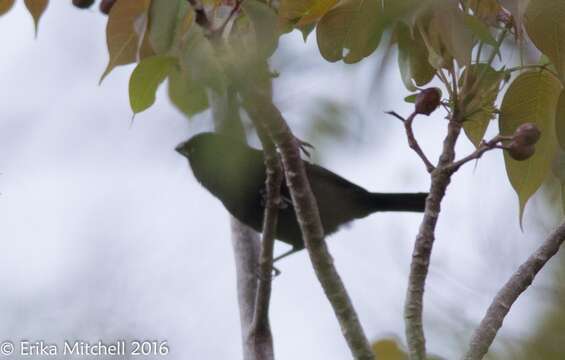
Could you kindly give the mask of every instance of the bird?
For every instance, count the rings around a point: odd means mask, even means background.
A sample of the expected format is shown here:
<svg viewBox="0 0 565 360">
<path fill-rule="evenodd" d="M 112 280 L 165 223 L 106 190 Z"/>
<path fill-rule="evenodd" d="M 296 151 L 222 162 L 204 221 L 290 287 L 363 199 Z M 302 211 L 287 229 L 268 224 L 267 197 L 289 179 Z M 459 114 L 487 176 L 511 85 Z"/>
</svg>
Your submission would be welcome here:
<svg viewBox="0 0 565 360">
<path fill-rule="evenodd" d="M 200 133 L 181 143 L 175 148 L 177 152 L 187 158 L 193 173 L 199 183 L 223 203 L 228 212 L 241 222 L 258 232 L 262 231 L 265 200 L 265 182 L 266 176 L 263 152 L 249 146 L 245 143 L 228 135 L 209 132 Z M 376 212 L 391 211 L 424 212 L 427 193 L 382 193 L 370 192 L 323 167 L 304 161 L 305 170 L 314 196 L 317 203 L 324 234 L 329 235 L 337 231 L 341 226 L 354 220 L 363 218 Z M 283 181 L 281 185 L 281 196 L 283 200 L 279 206 L 276 239 L 292 246 L 291 250 L 273 259 L 276 261 L 295 252 L 302 250 L 305 246 L 287 185 Z"/>
</svg>

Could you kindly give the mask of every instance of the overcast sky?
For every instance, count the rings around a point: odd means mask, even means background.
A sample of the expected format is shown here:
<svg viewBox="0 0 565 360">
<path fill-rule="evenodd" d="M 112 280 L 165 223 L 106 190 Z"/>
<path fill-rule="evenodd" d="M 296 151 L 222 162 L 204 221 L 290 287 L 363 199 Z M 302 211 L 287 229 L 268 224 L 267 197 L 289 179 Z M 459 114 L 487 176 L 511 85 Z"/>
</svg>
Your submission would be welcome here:
<svg viewBox="0 0 565 360">
<path fill-rule="evenodd" d="M 228 218 L 220 203 L 196 183 L 184 158 L 172 150 L 177 144 L 195 133 L 212 128 L 208 112 L 189 121 L 171 105 L 162 88 L 154 107 L 136 117 L 132 126 L 127 90 L 131 66 L 116 68 L 99 87 L 98 80 L 107 63 L 104 29 L 106 18 L 94 10 L 79 11 L 65 1 L 52 1 L 40 24 L 38 39 L 34 39 L 33 24 L 21 1 L 7 15 L 0 17 L 0 218 L 0 341 L 41 340 L 60 344 L 65 340 L 114 341 L 120 339 L 167 340 L 171 349 L 168 359 L 238 359 L 241 355 L 235 276 Z M 538 195 L 526 209 L 523 234 L 517 222 L 517 199 L 506 178 L 501 153 L 488 153 L 475 168 L 472 163 L 457 174 L 448 192 L 439 224 L 425 299 L 425 316 L 430 351 L 453 359 L 498 289 L 556 221 Z M 407 94 L 394 67 L 379 76 L 375 55 L 357 65 L 327 64 L 319 55 L 313 35 L 305 45 L 297 33 L 283 36 L 280 53 L 273 60 L 273 68 L 282 72 L 276 84 L 276 98 L 283 112 L 300 135 L 304 135 L 311 98 L 332 100 L 350 107 L 358 114 L 350 123 L 363 125 L 363 133 L 354 140 L 324 146 L 323 165 L 372 191 L 427 191 L 428 181 L 424 168 L 406 144 L 401 123 L 382 114 L 386 109 L 408 114 L 411 107 L 402 100 Z M 327 240 L 367 333 L 372 340 L 390 336 L 403 337 L 402 309 L 413 241 L 421 214 L 380 214 L 358 221 Z M 350 355 L 331 310 L 304 251 L 277 264 L 283 274 L 274 280 L 271 317 L 278 359 L 346 359 Z M 532 327 L 532 318 L 543 305 L 543 287 L 552 271 L 546 269 L 532 291 L 519 300 L 505 323 L 503 335 L 509 339 L 524 337 Z M 439 152 L 446 123 L 440 111 L 429 118 L 417 118 L 416 131 L 424 148 L 434 160 Z M 469 142 L 462 138 L 459 155 L 473 150 Z M 493 122 L 489 134 L 497 133 Z"/>
</svg>

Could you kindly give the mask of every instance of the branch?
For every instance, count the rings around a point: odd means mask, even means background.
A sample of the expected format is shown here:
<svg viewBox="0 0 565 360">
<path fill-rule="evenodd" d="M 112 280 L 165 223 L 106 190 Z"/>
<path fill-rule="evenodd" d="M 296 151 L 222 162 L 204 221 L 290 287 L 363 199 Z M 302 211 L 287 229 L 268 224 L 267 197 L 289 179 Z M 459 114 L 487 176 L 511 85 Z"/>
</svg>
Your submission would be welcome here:
<svg viewBox="0 0 565 360">
<path fill-rule="evenodd" d="M 557 252 L 562 244 L 565 240 L 565 222 L 560 225 L 528 259 L 524 262 L 499 291 L 493 300 L 480 324 L 473 334 L 468 351 L 465 356 L 464 360 L 481 360 L 487 352 L 503 322 L 504 319 L 517 299 L 532 283 L 536 275 Z"/>
<path fill-rule="evenodd" d="M 468 162 L 473 160 L 477 160 L 482 157 L 483 154 L 491 150 L 505 148 L 498 143 L 504 140 L 512 140 L 512 136 L 505 136 L 497 135 L 492 139 L 488 141 L 482 141 L 479 146 L 474 152 L 467 156 L 455 162 L 448 166 L 449 170 L 453 172 L 457 171 L 460 167 Z"/>
<path fill-rule="evenodd" d="M 252 326 L 255 306 L 255 299 L 258 286 L 256 276 L 260 247 L 260 240 L 256 232 L 231 216 L 231 231 L 236 271 L 238 300 L 242 338 L 243 360 L 254 360 L 254 349 L 249 341 L 249 332 Z M 239 105 L 236 101 L 236 94 L 229 88 L 221 95 L 209 90 L 208 95 L 211 106 L 213 119 L 215 124 L 216 131 L 240 138 L 245 142 L 245 133 L 239 117 Z"/>
<path fill-rule="evenodd" d="M 255 359 L 260 360 L 265 360 L 274 359 L 273 344 L 273 340 L 268 316 L 271 293 L 271 287 L 273 263 L 273 252 L 277 226 L 278 215 L 281 201 L 280 192 L 283 176 L 281 165 L 276 149 L 270 138 L 265 133 L 259 125 L 257 131 L 262 144 L 265 159 L 266 177 L 265 187 L 266 191 L 265 209 L 264 211 L 261 252 L 259 260 L 259 280 L 255 304 L 255 308 L 253 320 L 248 339 L 253 347 Z"/>
<path fill-rule="evenodd" d="M 418 113 L 414 112 L 406 119 L 405 119 L 393 111 L 384 112 L 401 120 L 404 124 L 407 138 L 409 147 L 415 151 L 417 155 L 421 158 L 429 174 L 436 168 L 429 160 L 419 145 L 414 135 L 412 125 L 414 119 L 417 114 Z"/>
<path fill-rule="evenodd" d="M 423 298 L 426 279 L 428 272 L 431 254 L 435 237 L 435 229 L 441 209 L 441 203 L 451 179 L 453 172 L 446 167 L 453 162 L 455 155 L 455 145 L 461 130 L 460 113 L 456 108 L 449 122 L 447 135 L 444 141 L 442 153 L 439 159 L 438 166 L 431 173 L 432 180 L 429 195 L 426 201 L 425 213 L 417 235 L 412 256 L 404 313 L 406 330 L 406 334 L 409 351 L 410 359 L 426 360 L 425 338 L 422 319 L 423 307 Z"/>
<path fill-rule="evenodd" d="M 372 351 L 344 285 L 334 266 L 332 257 L 327 248 L 324 238 L 324 234 L 315 197 L 312 192 L 301 157 L 298 143 L 281 114 L 270 98 L 253 86 L 242 80 L 238 82 L 244 106 L 251 117 L 264 124 L 270 137 L 276 145 L 281 155 L 287 185 L 290 191 L 291 197 L 303 238 L 316 274 L 333 309 L 340 324 L 342 332 L 355 359 L 375 359 Z"/>
</svg>

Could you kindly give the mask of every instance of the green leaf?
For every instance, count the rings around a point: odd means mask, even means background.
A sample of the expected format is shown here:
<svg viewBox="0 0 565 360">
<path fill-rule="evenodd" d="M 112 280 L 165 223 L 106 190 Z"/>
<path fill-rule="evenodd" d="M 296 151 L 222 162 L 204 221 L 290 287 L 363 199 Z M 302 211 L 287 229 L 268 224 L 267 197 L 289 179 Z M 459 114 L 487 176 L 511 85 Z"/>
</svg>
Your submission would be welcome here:
<svg viewBox="0 0 565 360">
<path fill-rule="evenodd" d="M 317 41 L 321 55 L 330 62 L 335 62 L 343 59 L 345 63 L 355 63 L 370 55 L 378 46 L 383 32 L 387 27 L 417 11 L 428 1 L 418 0 L 343 0 L 325 14 L 319 22 L 317 28 Z"/>
<path fill-rule="evenodd" d="M 466 95 L 466 115 L 464 119 L 463 127 L 466 134 L 470 141 L 478 148 L 485 135 L 490 120 L 494 117 L 495 103 L 499 91 L 500 83 L 504 80 L 505 74 L 503 71 L 497 71 L 487 64 L 474 64 L 465 70 L 461 78 L 461 82 L 467 78 L 467 84 L 463 84 L 463 91 Z M 474 93 L 469 93 L 472 89 Z M 477 80 L 481 83 L 476 84 Z M 466 74 L 467 70 L 470 73 Z"/>
<path fill-rule="evenodd" d="M 316 22 L 334 6 L 337 2 L 337 0 L 282 0 L 279 9 L 279 22 L 283 24 L 293 24 L 298 28 L 300 28 Z"/>
<path fill-rule="evenodd" d="M 242 3 L 242 8 L 251 21 L 253 26 L 256 52 L 260 57 L 269 57 L 275 51 L 278 42 L 277 19 L 277 15 L 273 9 L 267 5 L 256 0 L 247 0 Z"/>
<path fill-rule="evenodd" d="M 169 97 L 174 105 L 182 112 L 190 118 L 192 116 L 207 109 L 209 105 L 208 102 L 208 98 L 204 87 L 190 79 L 190 77 L 182 73 L 177 67 L 174 66 L 169 76 L 169 85 L 168 89 Z"/>
<path fill-rule="evenodd" d="M 565 91 L 562 91 L 559 97 L 556 109 L 555 122 L 555 129 L 558 142 L 561 148 L 565 151 Z"/>
<path fill-rule="evenodd" d="M 210 87 L 221 94 L 225 88 L 225 76 L 220 62 L 212 45 L 199 26 L 190 26 L 187 32 L 183 35 L 183 39 L 181 43 L 179 60 L 182 71 L 194 81 L 206 87 Z"/>
<path fill-rule="evenodd" d="M 565 82 L 565 2 L 561 0 L 531 0 L 526 10 L 525 17 L 525 25 L 527 32 L 535 46 L 544 54 L 549 58 L 554 65 L 560 77 L 562 82 Z"/>
<path fill-rule="evenodd" d="M 435 31 L 439 31 L 439 37 L 449 54 L 455 58 L 461 67 L 469 65 L 471 61 L 471 54 L 473 46 L 473 35 L 469 28 L 465 24 L 465 18 L 464 14 L 459 8 L 456 2 L 449 0 L 434 1 L 434 19 L 436 23 Z"/>
<path fill-rule="evenodd" d="M 0 16 L 3 15 L 9 11 L 13 5 L 15 1 L 16 0 L 0 0 Z"/>
<path fill-rule="evenodd" d="M 37 36 L 39 21 L 41 17 L 48 5 L 48 0 L 24 0 L 24 3 L 26 7 L 32 16 L 34 21 L 35 33 Z"/>
<path fill-rule="evenodd" d="M 412 34 L 408 26 L 401 22 L 397 24 L 395 33 L 398 41 L 398 57 L 399 67 L 403 81 L 408 90 L 412 91 L 416 91 L 413 80 L 417 86 L 424 86 L 432 80 L 435 74 L 435 70 L 428 61 L 428 51 L 422 38 L 418 30 L 414 30 Z"/>
<path fill-rule="evenodd" d="M 494 47 L 497 47 L 497 42 L 494 38 L 490 32 L 489 28 L 477 17 L 466 14 L 464 16 L 465 24 L 473 33 L 479 40 Z"/>
<path fill-rule="evenodd" d="M 178 39 L 179 32 L 183 32 L 179 28 L 188 10 L 187 0 L 152 0 L 149 10 L 149 37 L 151 45 L 157 54 L 165 54 L 175 47 L 175 43 Z"/>
<path fill-rule="evenodd" d="M 117 1 L 112 8 L 109 14 L 106 32 L 106 37 L 109 54 L 109 62 L 104 72 L 101 77 L 100 82 L 117 66 L 132 63 L 136 61 L 140 44 L 140 37 L 143 33 L 145 29 L 147 21 L 147 12 L 149 5 L 149 0 L 138 0 L 134 1 Z"/>
<path fill-rule="evenodd" d="M 143 111 L 152 105 L 155 101 L 155 94 L 158 87 L 165 79 L 169 74 L 176 63 L 176 59 L 172 57 L 160 55 L 143 59 L 135 68 L 129 80 L 129 95 L 131 108 L 134 113 L 138 113 Z"/>
<path fill-rule="evenodd" d="M 327 60 L 331 62 L 335 62 L 343 59 L 347 63 L 352 63 L 357 62 L 369 55 L 376 49 L 380 41 L 384 27 L 379 15 L 383 11 L 380 8 L 379 0 L 345 0 L 326 13 L 320 21 L 317 28 L 317 42 L 322 56 Z"/>
<path fill-rule="evenodd" d="M 505 150 L 504 156 L 507 173 L 511 184 L 519 197 L 520 213 L 520 224 L 522 220 L 523 211 L 528 200 L 538 189 L 549 173 L 557 145 L 554 122 L 558 98 L 561 92 L 561 85 L 558 79 L 546 71 L 532 71 L 522 73 L 512 83 L 504 96 L 501 108 L 501 115 L 499 119 L 499 126 L 501 135 L 512 135 L 518 126 L 527 122 L 535 123 L 541 132 L 541 137 L 536 146 L 535 154 L 527 160 L 523 161 L 512 160 Z"/>
<path fill-rule="evenodd" d="M 404 99 L 405 102 L 410 103 L 414 103 L 416 102 L 416 98 L 418 94 L 413 94 L 406 96 Z"/>
</svg>

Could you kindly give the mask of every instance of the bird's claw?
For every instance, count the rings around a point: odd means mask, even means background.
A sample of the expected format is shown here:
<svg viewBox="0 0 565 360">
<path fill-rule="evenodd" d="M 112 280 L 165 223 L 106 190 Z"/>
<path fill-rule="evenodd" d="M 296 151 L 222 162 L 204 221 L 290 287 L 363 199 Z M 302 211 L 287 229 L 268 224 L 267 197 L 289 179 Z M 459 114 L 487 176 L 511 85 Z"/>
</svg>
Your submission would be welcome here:
<svg viewBox="0 0 565 360">
<path fill-rule="evenodd" d="M 311 158 L 311 155 L 310 150 L 307 149 L 315 150 L 315 147 L 311 144 L 300 139 L 296 137 L 295 137 L 299 147 L 304 154 L 309 158 Z"/>
<path fill-rule="evenodd" d="M 274 266 L 272 266 L 271 279 L 275 278 L 281 274 L 281 272 L 279 269 Z M 266 280 L 262 274 L 259 268 L 256 271 L 256 275 L 258 279 L 264 281 Z"/>
</svg>

